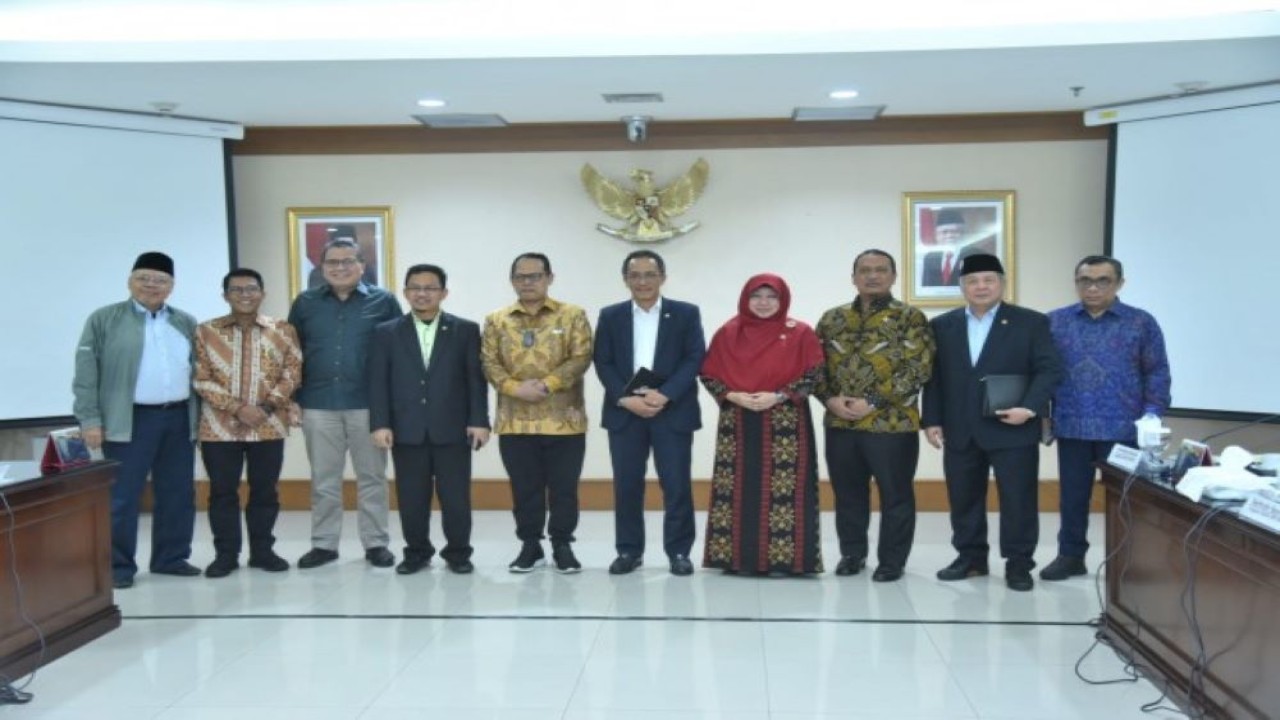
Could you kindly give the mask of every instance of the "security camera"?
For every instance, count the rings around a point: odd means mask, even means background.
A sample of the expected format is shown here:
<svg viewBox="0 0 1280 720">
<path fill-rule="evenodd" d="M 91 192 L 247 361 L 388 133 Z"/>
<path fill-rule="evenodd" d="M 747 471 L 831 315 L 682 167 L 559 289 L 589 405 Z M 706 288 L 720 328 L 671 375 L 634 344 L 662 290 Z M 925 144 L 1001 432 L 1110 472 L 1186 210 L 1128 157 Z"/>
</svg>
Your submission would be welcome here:
<svg viewBox="0 0 1280 720">
<path fill-rule="evenodd" d="M 633 115 L 623 117 L 622 120 L 626 127 L 626 132 L 628 140 L 633 143 L 644 143 L 647 139 L 647 127 L 652 118 L 648 116 Z"/>
</svg>

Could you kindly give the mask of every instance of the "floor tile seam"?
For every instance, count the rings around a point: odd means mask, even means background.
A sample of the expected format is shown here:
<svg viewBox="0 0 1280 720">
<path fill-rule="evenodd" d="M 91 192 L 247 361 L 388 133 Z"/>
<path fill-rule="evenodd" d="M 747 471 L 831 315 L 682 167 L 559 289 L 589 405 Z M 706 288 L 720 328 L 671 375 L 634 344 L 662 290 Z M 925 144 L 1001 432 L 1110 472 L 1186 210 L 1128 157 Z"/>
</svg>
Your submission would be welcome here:
<svg viewBox="0 0 1280 720">
<path fill-rule="evenodd" d="M 182 710 L 181 703 L 187 698 L 201 690 L 209 681 L 235 664 L 242 661 L 270 639 L 268 635 L 254 640 L 232 656 L 228 656 L 220 662 L 216 662 L 207 672 L 200 673 L 191 679 L 191 686 L 167 702 L 154 705 L 145 705 L 144 707 L 157 709 L 156 715 L 172 710 Z"/>
<path fill-rule="evenodd" d="M 1039 620 L 944 619 L 771 617 L 727 616 L 649 615 L 615 615 L 595 614 L 555 615 L 541 614 L 523 615 L 503 614 L 401 613 L 381 613 L 361 614 L 339 613 L 283 614 L 254 613 L 250 614 L 199 614 L 125 615 L 123 621 L 275 620 L 373 620 L 394 621 L 417 620 L 468 620 L 571 621 L 602 622 L 687 622 L 724 623 L 868 625 L 921 626 L 1069 627 L 1095 627 L 1095 621 Z"/>
<path fill-rule="evenodd" d="M 587 670 L 588 665 L 592 660 L 595 652 L 601 641 L 604 629 L 604 622 L 599 622 L 590 646 L 581 660 L 576 677 L 560 714 L 563 720 L 568 714 L 573 706 L 574 701 L 582 687 L 582 682 Z M 611 605 L 616 602 L 617 597 L 615 592 Z"/>
<path fill-rule="evenodd" d="M 981 720 L 982 715 L 975 700 L 966 689 L 956 672 L 956 665 L 952 662 L 950 658 L 946 658 L 945 664 L 947 676 L 954 685 L 964 700 L 972 717 L 976 720 Z M 930 642 L 936 642 L 930 637 Z M 940 655 L 941 649 L 937 648 Z"/>
</svg>

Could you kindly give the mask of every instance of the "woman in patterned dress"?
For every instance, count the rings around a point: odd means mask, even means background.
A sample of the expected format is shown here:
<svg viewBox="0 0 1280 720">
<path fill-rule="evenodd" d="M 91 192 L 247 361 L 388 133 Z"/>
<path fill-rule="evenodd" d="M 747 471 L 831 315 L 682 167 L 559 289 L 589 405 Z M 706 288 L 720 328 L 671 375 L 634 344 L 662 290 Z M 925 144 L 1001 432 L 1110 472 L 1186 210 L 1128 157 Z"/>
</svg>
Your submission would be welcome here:
<svg viewBox="0 0 1280 720">
<path fill-rule="evenodd" d="M 712 338 L 701 372 L 701 381 L 719 405 L 716 451 L 703 566 L 732 572 L 786 575 L 822 572 L 819 537 L 816 452 L 808 397 L 824 362 L 820 343 L 811 326 L 788 317 L 791 295 L 785 280 L 774 274 L 752 276 L 741 292 L 737 315 L 722 326 Z"/>
</svg>

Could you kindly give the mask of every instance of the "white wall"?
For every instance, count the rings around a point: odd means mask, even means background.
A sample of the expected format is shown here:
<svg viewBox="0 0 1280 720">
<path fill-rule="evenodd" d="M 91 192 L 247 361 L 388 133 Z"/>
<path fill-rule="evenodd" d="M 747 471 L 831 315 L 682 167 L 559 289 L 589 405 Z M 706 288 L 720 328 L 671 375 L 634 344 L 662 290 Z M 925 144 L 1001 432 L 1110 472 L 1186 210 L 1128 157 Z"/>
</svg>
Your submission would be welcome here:
<svg viewBox="0 0 1280 720">
<path fill-rule="evenodd" d="M 1106 148 L 1102 141 L 750 150 L 351 156 L 244 156 L 234 161 L 241 264 L 263 272 L 269 289 L 263 312 L 280 316 L 288 313 L 285 209 L 292 206 L 393 206 L 396 275 L 415 262 L 436 262 L 450 272 L 448 310 L 474 320 L 514 299 L 506 276 L 511 258 L 529 249 L 549 254 L 557 277 L 551 295 L 584 306 L 593 322 L 600 306 L 626 298 L 618 265 L 633 246 L 595 231 L 596 222 L 612 221 L 594 207 L 579 184 L 578 171 L 588 161 L 610 177 L 623 178 L 632 167 L 651 168 L 662 183 L 681 173 L 700 155 L 711 163 L 710 183 L 702 200 L 681 220 L 698 219 L 704 226 L 687 236 L 655 247 L 668 261 L 667 295 L 701 304 L 708 337 L 733 313 L 742 282 L 756 271 L 780 272 L 793 286 L 793 315 L 812 324 L 824 309 L 851 299 L 850 260 L 862 249 L 880 247 L 902 258 L 901 192 L 926 190 L 1015 189 L 1018 303 L 1044 311 L 1072 301 L 1071 271 L 1079 257 L 1102 250 Z M 694 478 L 710 477 L 715 414 L 704 396 L 704 430 L 696 436 Z M 607 442 L 602 430 L 592 427 L 583 478 L 610 478 Z M 309 477 L 301 436 L 296 432 L 288 443 L 284 479 Z M 479 479 L 505 479 L 495 446 L 478 454 L 475 475 Z M 942 478 L 940 454 L 925 446 L 918 477 Z M 592 370 L 585 384 L 593 427 L 599 419 L 600 391 Z M 1043 454 L 1041 477 L 1056 478 L 1056 465 L 1050 452 Z"/>
</svg>

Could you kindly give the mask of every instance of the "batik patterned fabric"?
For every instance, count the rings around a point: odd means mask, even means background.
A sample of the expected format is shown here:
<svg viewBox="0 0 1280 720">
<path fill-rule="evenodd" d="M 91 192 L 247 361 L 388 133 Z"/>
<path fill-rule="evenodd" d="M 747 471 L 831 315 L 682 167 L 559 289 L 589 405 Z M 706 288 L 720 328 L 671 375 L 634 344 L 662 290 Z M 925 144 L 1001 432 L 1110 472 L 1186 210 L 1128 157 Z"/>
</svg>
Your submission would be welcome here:
<svg viewBox="0 0 1280 720">
<path fill-rule="evenodd" d="M 229 315 L 199 325 L 196 334 L 196 374 L 193 387 L 202 398 L 198 436 L 201 441 L 259 441 L 284 439 L 288 434 L 288 408 L 301 378 L 302 356 L 295 330 L 285 321 L 261 316 L 247 329 Z M 260 406 L 266 404 L 275 408 L 266 422 L 252 429 L 235 418 L 236 411 L 245 405 Z"/>
<path fill-rule="evenodd" d="M 703 376 L 702 381 L 720 405 L 712 485 L 703 566 L 736 572 L 798 574 L 823 572 L 819 538 L 816 453 L 808 394 L 821 370 L 816 367 L 782 390 L 789 399 L 764 412 L 749 411 L 724 400 L 729 390 L 722 382 Z"/>
<path fill-rule="evenodd" d="M 1064 368 L 1063 380 L 1054 394 L 1053 421 L 1056 436 L 1070 439 L 1132 442 L 1137 438 L 1134 421 L 1146 413 L 1164 417 L 1170 405 L 1171 375 L 1162 332 L 1153 316 L 1142 310 L 1117 301 L 1095 319 L 1078 303 L 1048 313 L 1051 331 Z"/>
<path fill-rule="evenodd" d="M 859 301 L 833 308 L 824 313 L 815 329 L 822 343 L 825 356 L 825 372 L 815 388 L 815 396 L 823 401 L 836 396 L 860 397 L 875 405 L 874 411 L 856 421 L 844 420 L 828 412 L 824 419 L 825 426 L 874 432 L 913 432 L 919 429 L 918 399 L 921 388 L 930 376 L 935 348 L 935 342 L 927 319 L 922 312 L 891 297 L 877 298 L 864 312 Z"/>
<path fill-rule="evenodd" d="M 482 362 L 485 376 L 498 392 L 494 430 L 497 434 L 542 434 L 553 435 L 584 434 L 587 428 L 582 379 L 592 360 L 592 332 L 585 313 L 580 307 L 548 298 L 535 315 L 517 303 L 492 313 L 486 317 L 482 340 Z M 550 391 L 549 397 L 538 403 L 525 402 L 512 394 L 525 379 L 543 381 Z"/>
</svg>

